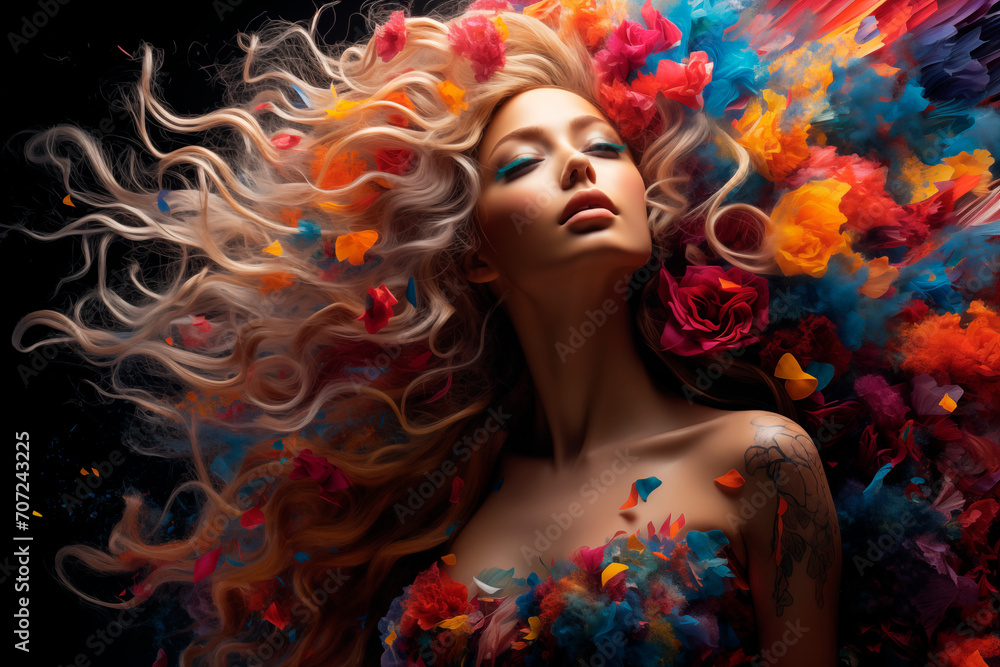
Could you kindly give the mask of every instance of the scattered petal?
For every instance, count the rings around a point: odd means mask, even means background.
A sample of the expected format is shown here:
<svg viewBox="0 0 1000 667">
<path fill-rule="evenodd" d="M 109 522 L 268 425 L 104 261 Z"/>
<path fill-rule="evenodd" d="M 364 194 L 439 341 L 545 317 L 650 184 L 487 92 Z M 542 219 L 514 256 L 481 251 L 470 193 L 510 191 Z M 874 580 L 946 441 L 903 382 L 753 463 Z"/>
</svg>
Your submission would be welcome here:
<svg viewBox="0 0 1000 667">
<path fill-rule="evenodd" d="M 636 482 L 632 482 L 631 488 L 629 497 L 623 505 L 618 509 L 622 510 L 627 509 L 633 507 L 637 505 L 638 497 L 637 485 Z"/>
<path fill-rule="evenodd" d="M 722 486 L 729 488 L 738 488 L 744 486 L 745 480 L 738 470 L 732 468 L 725 474 L 714 479 L 713 481 Z"/>
<path fill-rule="evenodd" d="M 283 254 L 283 250 L 281 244 L 279 240 L 275 240 L 275 241 L 265 248 L 262 251 L 276 256 L 280 256 Z"/>
<path fill-rule="evenodd" d="M 240 525 L 245 528 L 251 529 L 263 524 L 265 520 L 265 518 L 260 505 L 257 505 L 243 512 L 240 519 Z"/>
<path fill-rule="evenodd" d="M 530 632 L 523 638 L 526 640 L 534 640 L 539 636 L 541 629 L 541 622 L 539 616 L 533 616 L 529 618 Z"/>
<path fill-rule="evenodd" d="M 170 211 L 170 207 L 165 200 L 165 196 L 171 191 L 168 190 L 160 190 L 157 195 L 157 204 L 160 211 L 165 213 Z"/>
<path fill-rule="evenodd" d="M 335 244 L 336 257 L 338 261 L 343 261 L 346 257 L 352 265 L 361 265 L 364 261 L 364 253 L 373 246 L 380 236 L 376 230 L 365 230 L 342 235 L 337 237 Z"/>
<path fill-rule="evenodd" d="M 636 488 L 640 498 L 645 502 L 652 491 L 659 487 L 662 483 L 660 479 L 654 476 L 636 480 Z"/>
<path fill-rule="evenodd" d="M 450 497 L 449 502 L 453 503 L 457 503 L 459 499 L 460 492 L 464 484 L 464 480 L 459 477 L 454 477 L 452 484 L 452 488 Z"/>
<path fill-rule="evenodd" d="M 813 393 L 818 385 L 818 379 L 803 371 L 799 363 L 791 353 L 785 353 L 779 360 L 774 372 L 775 377 L 786 380 L 785 387 L 790 397 L 794 400 L 804 399 Z"/>
<path fill-rule="evenodd" d="M 72 202 L 71 197 L 68 193 L 61 202 L 64 204 L 73 207 L 76 205 Z"/>
<path fill-rule="evenodd" d="M 303 136 L 286 133 L 280 133 L 275 135 L 271 138 L 271 142 L 278 150 L 287 150 L 293 148 L 301 142 Z"/>
<path fill-rule="evenodd" d="M 446 105 L 449 111 L 454 114 L 459 114 L 464 110 L 468 108 L 468 103 L 463 101 L 463 96 L 466 91 L 456 86 L 449 80 L 445 80 L 438 83 L 437 87 L 439 95 Z"/>
<path fill-rule="evenodd" d="M 381 284 L 377 287 L 369 287 L 366 311 L 357 319 L 365 322 L 366 332 L 372 334 L 376 333 L 383 328 L 394 314 L 391 306 L 398 302 L 385 285 Z"/>
<path fill-rule="evenodd" d="M 618 574 L 629 569 L 628 565 L 621 563 L 610 563 L 602 572 L 602 588 L 606 585 L 609 580 Z"/>
<path fill-rule="evenodd" d="M 193 582 L 196 583 L 214 572 L 218 563 L 221 553 L 221 547 L 217 547 L 197 558 L 195 563 L 193 577 Z"/>
<path fill-rule="evenodd" d="M 406 297 L 407 300 L 412 306 L 417 307 L 416 297 L 415 282 L 414 277 L 410 277 L 407 284 Z"/>
</svg>

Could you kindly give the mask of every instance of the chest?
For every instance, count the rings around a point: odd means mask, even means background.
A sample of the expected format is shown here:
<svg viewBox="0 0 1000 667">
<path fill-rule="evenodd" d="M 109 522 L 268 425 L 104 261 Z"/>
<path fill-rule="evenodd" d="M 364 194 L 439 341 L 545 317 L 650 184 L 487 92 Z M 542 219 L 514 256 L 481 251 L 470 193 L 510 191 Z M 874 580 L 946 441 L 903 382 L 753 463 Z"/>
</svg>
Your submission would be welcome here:
<svg viewBox="0 0 1000 667">
<path fill-rule="evenodd" d="M 533 571 L 541 575 L 552 559 L 565 559 L 581 546 L 594 548 L 602 546 L 619 531 L 648 536 L 650 523 L 658 534 L 669 534 L 672 523 L 681 538 L 689 530 L 721 530 L 726 534 L 740 563 L 745 563 L 745 552 L 737 525 L 738 505 L 712 481 L 731 468 L 717 456 L 690 454 L 659 455 L 654 452 L 619 448 L 603 456 L 597 457 L 569 473 L 556 474 L 529 458 L 510 459 L 504 462 L 504 480 L 500 491 L 492 494 L 454 540 L 451 551 L 456 555 L 456 564 L 448 567 L 449 576 L 469 587 L 470 596 L 478 592 L 472 578 L 485 568 L 515 569 L 514 577 L 523 578 Z M 620 509 L 629 500 L 633 481 L 656 476 L 662 483 L 650 491 L 645 502 L 638 496 L 633 507 Z"/>
</svg>

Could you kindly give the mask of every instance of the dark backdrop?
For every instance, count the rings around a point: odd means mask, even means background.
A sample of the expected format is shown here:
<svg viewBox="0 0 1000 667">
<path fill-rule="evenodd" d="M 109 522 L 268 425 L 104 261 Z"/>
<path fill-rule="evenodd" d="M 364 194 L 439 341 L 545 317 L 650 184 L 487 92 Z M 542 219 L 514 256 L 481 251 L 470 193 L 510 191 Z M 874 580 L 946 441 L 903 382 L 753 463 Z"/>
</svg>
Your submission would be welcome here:
<svg viewBox="0 0 1000 667">
<path fill-rule="evenodd" d="M 122 511 L 122 491 L 137 488 L 155 505 L 162 506 L 170 491 L 187 473 L 184 464 L 138 456 L 122 444 L 133 410 L 125 403 L 108 403 L 84 382 L 100 376 L 54 345 L 31 356 L 14 351 L 9 340 L 13 325 L 29 310 L 45 307 L 64 309 L 94 280 L 95 273 L 55 292 L 58 279 L 80 265 L 82 257 L 75 242 L 41 243 L 16 232 L 0 229 L 0 266 L 3 273 L 3 362 L 0 366 L 9 467 L 14 474 L 17 434 L 30 442 L 28 513 L 36 512 L 24 530 L 15 524 L 0 557 L 0 586 L 4 599 L 29 598 L 30 654 L 15 649 L 11 638 L 3 649 L 16 665 L 93 665 L 150 667 L 160 646 L 168 652 L 168 665 L 175 665 L 188 636 L 164 633 L 162 629 L 188 619 L 178 605 L 154 599 L 136 618 L 85 604 L 54 580 L 54 554 L 59 547 L 72 542 L 103 546 Z M 145 40 L 165 52 L 160 82 L 165 99 L 180 113 L 202 113 L 221 103 L 222 91 L 211 81 L 212 63 L 230 61 L 237 53 L 235 34 L 260 26 L 267 17 L 300 20 L 313 16 L 314 3 L 298 0 L 267 3 L 259 0 L 174 0 L 167 2 L 108 0 L 16 0 L 3 11 L 4 107 L 6 120 L 2 157 L 5 201 L 2 223 L 38 227 L 73 218 L 73 210 L 60 203 L 65 193 L 52 174 L 29 165 L 21 155 L 29 134 L 67 120 L 101 133 L 112 146 L 134 143 L 136 134 L 115 104 L 121 88 L 138 80 L 139 62 L 128 57 Z M 330 41 L 364 36 L 358 0 L 348 0 L 325 14 L 322 26 Z M 88 590 L 110 601 L 131 582 L 129 577 L 97 579 L 80 572 L 76 580 Z M 16 550 L 29 545 L 28 581 L 18 582 Z M 7 638 L 16 627 L 16 602 L 7 602 Z M 97 467 L 100 476 L 80 472 Z"/>
</svg>

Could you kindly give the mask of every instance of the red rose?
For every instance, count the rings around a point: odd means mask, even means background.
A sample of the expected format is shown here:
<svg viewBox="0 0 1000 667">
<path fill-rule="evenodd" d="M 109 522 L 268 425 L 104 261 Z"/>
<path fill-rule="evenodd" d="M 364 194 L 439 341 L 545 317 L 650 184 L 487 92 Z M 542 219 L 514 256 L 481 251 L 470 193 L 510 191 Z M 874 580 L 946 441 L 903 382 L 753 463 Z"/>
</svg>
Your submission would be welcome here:
<svg viewBox="0 0 1000 667">
<path fill-rule="evenodd" d="M 440 572 L 436 562 L 432 566 L 419 574 L 410 588 L 407 600 L 404 603 L 404 612 L 400 621 L 402 633 L 406 636 L 412 636 L 416 626 L 426 631 L 443 621 L 458 615 L 472 613 L 472 608 L 468 601 L 468 591 L 466 585 L 455 581 L 445 573 Z"/>
<path fill-rule="evenodd" d="M 768 325 L 768 286 L 764 279 L 738 268 L 724 269 L 714 266 L 688 266 L 679 286 L 666 269 L 661 269 L 658 295 L 667 309 L 667 321 L 660 340 L 663 349 L 685 356 L 698 355 L 741 347 L 758 341 L 757 334 Z"/>
</svg>

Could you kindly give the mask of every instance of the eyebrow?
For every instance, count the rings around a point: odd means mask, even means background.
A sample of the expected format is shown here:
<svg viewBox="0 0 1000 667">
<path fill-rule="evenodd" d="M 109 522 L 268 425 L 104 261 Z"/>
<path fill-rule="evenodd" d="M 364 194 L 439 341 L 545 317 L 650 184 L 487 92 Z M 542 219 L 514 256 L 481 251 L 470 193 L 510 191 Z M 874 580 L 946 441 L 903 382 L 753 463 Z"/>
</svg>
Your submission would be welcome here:
<svg viewBox="0 0 1000 667">
<path fill-rule="evenodd" d="M 533 125 L 519 128 L 506 135 L 497 142 L 492 150 L 488 159 L 492 158 L 498 147 L 505 142 L 518 139 L 531 138 L 537 137 L 544 134 L 545 130 L 542 126 Z M 607 121 L 597 116 L 586 114 L 573 118 L 568 125 L 571 132 L 575 132 L 585 127 L 595 123 L 601 123 L 612 127 Z"/>
</svg>

